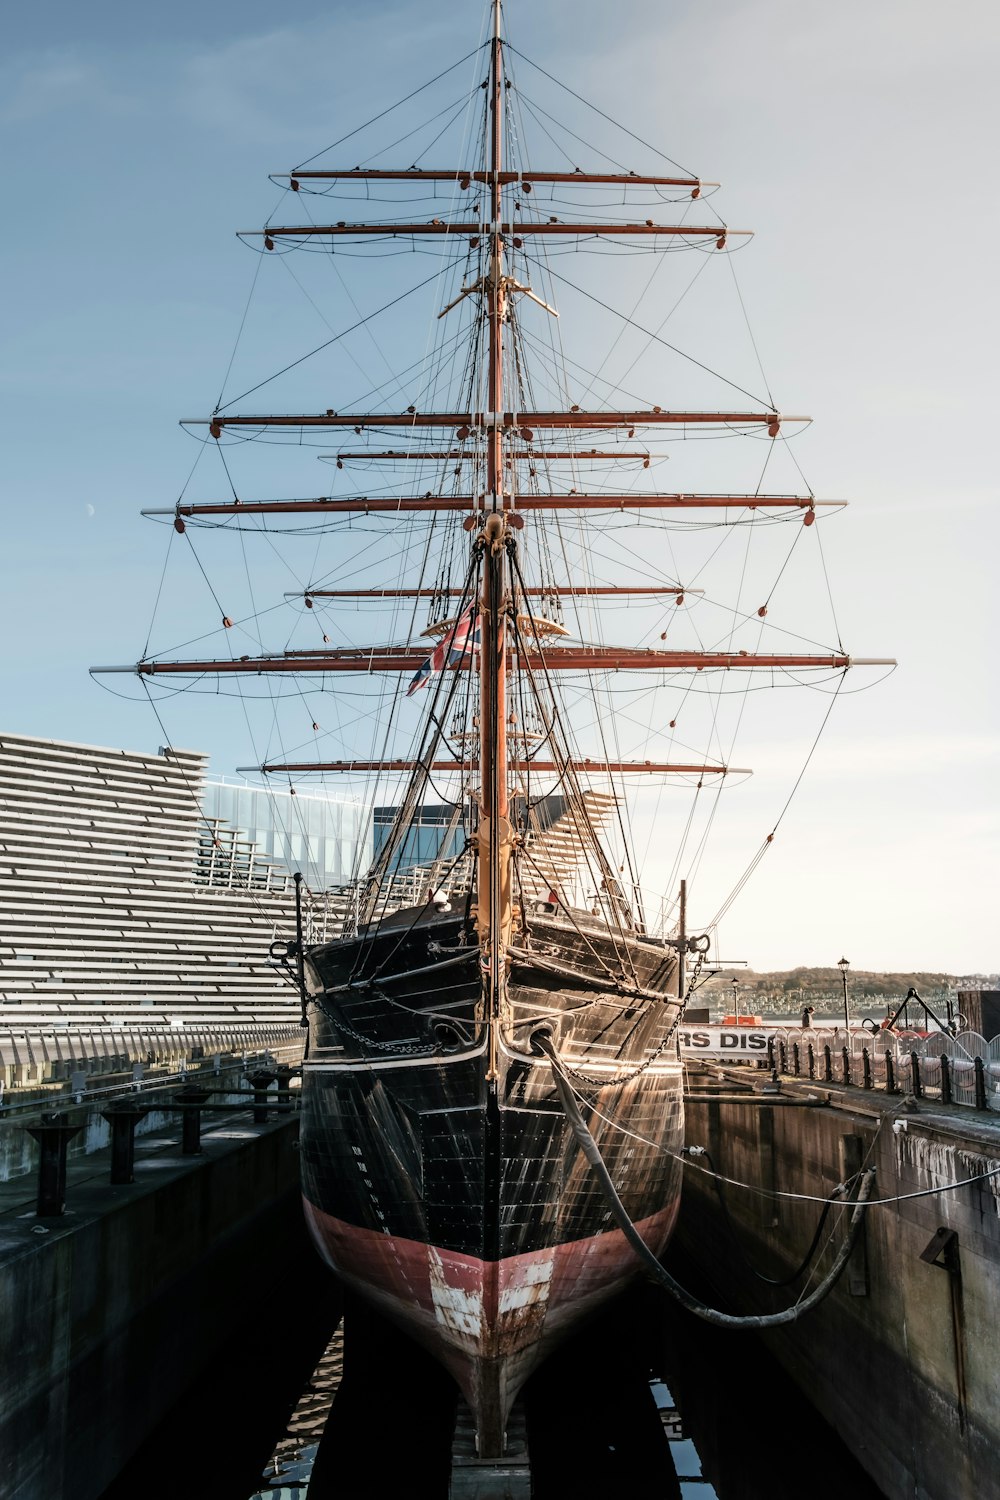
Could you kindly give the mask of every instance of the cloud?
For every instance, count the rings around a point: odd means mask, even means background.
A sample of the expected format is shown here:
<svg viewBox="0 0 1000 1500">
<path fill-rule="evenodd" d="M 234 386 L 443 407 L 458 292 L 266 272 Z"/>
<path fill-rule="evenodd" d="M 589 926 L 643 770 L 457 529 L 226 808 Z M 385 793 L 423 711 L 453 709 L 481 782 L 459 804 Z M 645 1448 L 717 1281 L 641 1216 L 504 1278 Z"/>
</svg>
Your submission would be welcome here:
<svg viewBox="0 0 1000 1500">
<path fill-rule="evenodd" d="M 970 27 L 940 25 L 940 8 L 931 0 L 846 0 L 837 6 L 805 6 L 798 0 L 726 0 L 716 21 L 717 44 L 708 55 L 699 54 L 702 81 L 725 74 L 734 93 L 761 101 L 767 97 L 769 81 L 780 79 L 783 87 L 775 92 L 774 107 L 787 110 L 789 98 L 810 99 L 817 87 L 833 81 L 839 89 L 848 81 L 877 78 L 884 88 L 932 81 L 937 88 L 950 85 L 947 69 L 988 77 L 1000 34 L 994 20 L 995 10 L 983 0 L 971 0 L 972 27 L 978 30 L 977 45 L 971 45 Z M 686 32 L 695 45 L 704 40 L 704 20 L 699 8 L 691 8 L 672 36 L 673 45 L 683 45 Z"/>
<path fill-rule="evenodd" d="M 451 18 L 443 13 L 434 18 L 403 4 L 379 4 L 338 17 L 337 24 L 281 27 L 202 50 L 184 63 L 179 85 L 179 107 L 191 117 L 230 137 L 275 146 L 286 140 L 298 146 L 330 136 L 332 120 L 349 121 L 352 127 L 399 97 L 393 82 L 382 93 L 379 79 L 398 79 L 416 52 L 420 60 L 433 53 L 435 38 L 453 40 Z M 460 69 L 444 87 L 459 95 L 468 80 Z M 375 74 L 367 63 L 377 55 L 381 59 Z"/>
<path fill-rule="evenodd" d="M 1000 768 L 1000 736 L 981 733 L 932 734 L 922 731 L 913 735 L 851 740 L 850 754 L 845 754 L 842 743 L 831 734 L 818 748 L 808 774 L 813 779 L 858 779 L 868 782 L 880 774 L 908 775 L 944 774 L 945 769 L 971 771 L 993 764 Z M 791 749 L 787 743 L 761 744 L 743 749 L 743 756 L 755 757 L 769 771 L 796 771 L 801 767 L 804 751 Z"/>
<path fill-rule="evenodd" d="M 0 116 L 9 121 L 34 121 L 61 112 L 78 112 L 96 109 L 112 112 L 120 112 L 134 107 L 135 100 L 112 85 L 105 71 L 94 62 L 70 51 L 42 53 L 32 60 L 21 57 L 4 69 L 6 84 L 0 83 L 0 93 L 6 97 Z"/>
<path fill-rule="evenodd" d="M 194 118 L 216 130 L 245 139 L 279 140 L 289 136 L 288 108 L 292 79 L 296 90 L 301 87 L 302 43 L 292 30 L 280 29 L 265 35 L 241 39 L 224 47 L 199 53 L 185 62 L 180 83 L 180 105 Z"/>
</svg>

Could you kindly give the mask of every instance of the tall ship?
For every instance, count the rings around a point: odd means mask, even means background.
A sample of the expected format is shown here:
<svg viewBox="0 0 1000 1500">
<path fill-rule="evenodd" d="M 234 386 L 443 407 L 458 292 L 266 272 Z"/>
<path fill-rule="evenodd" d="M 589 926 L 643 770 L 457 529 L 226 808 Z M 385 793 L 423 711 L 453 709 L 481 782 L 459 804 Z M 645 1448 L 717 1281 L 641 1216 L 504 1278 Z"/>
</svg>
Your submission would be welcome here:
<svg viewBox="0 0 1000 1500">
<path fill-rule="evenodd" d="M 667 816 L 647 789 L 683 787 L 710 826 L 722 788 L 746 778 L 732 763 L 721 714 L 743 713 L 751 685 L 824 684 L 831 701 L 852 659 L 770 623 L 766 601 L 712 597 L 704 561 L 688 571 L 681 551 L 692 535 L 716 547 L 777 536 L 790 556 L 824 504 L 806 486 L 777 491 L 764 482 L 776 452 L 802 421 L 719 375 L 726 398 L 685 402 L 676 359 L 699 396 L 717 377 L 662 334 L 668 310 L 646 300 L 659 269 L 683 251 L 697 273 L 742 242 L 712 209 L 713 185 L 634 144 L 642 171 L 608 156 L 578 165 L 584 146 L 520 85 L 529 65 L 505 38 L 499 0 L 489 6 L 483 42 L 453 69 L 470 86 L 356 165 L 356 136 L 276 178 L 282 204 L 260 231 L 245 234 L 262 268 L 299 262 L 343 279 L 367 255 L 364 306 L 375 302 L 373 272 L 419 274 L 372 311 L 340 302 L 319 343 L 192 424 L 207 465 L 219 459 L 226 493 L 197 501 L 186 494 L 165 514 L 206 570 L 207 531 L 315 550 L 281 605 L 292 614 L 284 646 L 266 652 L 264 609 L 222 621 L 223 650 L 196 658 L 149 653 L 135 667 L 146 691 L 186 685 L 273 692 L 276 718 L 293 702 L 336 752 L 259 756 L 253 768 L 267 778 L 338 777 L 380 811 L 379 846 L 323 928 L 324 895 L 304 883 L 301 938 L 288 951 L 309 1032 L 303 1073 L 302 1168 L 305 1212 L 321 1254 L 349 1286 L 401 1324 L 451 1370 L 475 1418 L 480 1454 L 502 1455 L 511 1403 L 548 1350 L 585 1316 L 622 1288 L 638 1268 L 607 1191 L 657 1256 L 666 1248 L 679 1205 L 684 1140 L 676 1030 L 712 925 L 692 934 L 673 896 L 651 900 L 640 876 L 642 854 L 628 822 L 637 807 L 647 851 L 658 855 Z M 736 460 L 717 466 L 710 487 L 663 487 L 668 446 L 683 440 L 682 462 L 724 437 L 754 474 L 733 484 Z M 332 478 L 325 494 L 293 498 L 260 495 L 286 462 L 318 444 Z M 568 352 L 560 305 L 576 296 L 604 362 L 589 366 Z M 244 406 L 273 380 L 304 392 L 322 354 L 319 396 L 283 412 Z M 577 1101 L 605 1169 L 603 1182 L 573 1131 L 565 1098 Z M 688 821 L 672 880 L 700 859 L 708 833 Z M 346 639 L 351 619 L 369 613 L 386 631 L 381 644 Z M 464 153 L 441 165 L 442 140 Z"/>
</svg>

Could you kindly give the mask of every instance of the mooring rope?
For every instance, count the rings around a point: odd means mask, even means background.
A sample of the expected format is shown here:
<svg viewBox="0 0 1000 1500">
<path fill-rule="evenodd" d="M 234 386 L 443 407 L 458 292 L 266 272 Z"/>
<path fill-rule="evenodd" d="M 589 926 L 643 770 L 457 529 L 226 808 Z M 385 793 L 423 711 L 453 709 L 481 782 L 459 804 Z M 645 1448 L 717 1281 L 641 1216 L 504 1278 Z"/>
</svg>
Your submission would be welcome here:
<svg viewBox="0 0 1000 1500">
<path fill-rule="evenodd" d="M 689 1147 L 687 1152 L 703 1154 L 713 1174 L 715 1190 L 733 1243 L 742 1260 L 754 1277 L 767 1284 L 777 1288 L 788 1286 L 801 1278 L 810 1268 L 819 1248 L 823 1233 L 831 1208 L 848 1190 L 849 1184 L 841 1183 L 836 1186 L 823 1205 L 813 1237 L 806 1253 L 794 1270 L 783 1277 L 777 1278 L 769 1276 L 757 1269 L 743 1245 L 726 1201 L 721 1178 L 709 1153 L 702 1147 Z"/>
<path fill-rule="evenodd" d="M 758 1315 L 732 1315 L 710 1307 L 685 1289 L 661 1264 L 642 1238 L 623 1205 L 595 1140 L 584 1120 L 571 1087 L 549 1038 L 539 1035 L 534 1044 L 550 1059 L 563 1110 L 584 1155 L 592 1169 L 615 1220 L 632 1249 L 652 1278 L 689 1312 L 714 1325 L 733 1329 L 762 1330 L 794 1322 L 825 1299 L 833 1289 L 845 1269 L 859 1236 L 875 1177 L 874 1169 L 867 1170 L 863 1175 L 847 1233 L 828 1273 L 811 1294 L 792 1306 L 777 1313 Z"/>
</svg>

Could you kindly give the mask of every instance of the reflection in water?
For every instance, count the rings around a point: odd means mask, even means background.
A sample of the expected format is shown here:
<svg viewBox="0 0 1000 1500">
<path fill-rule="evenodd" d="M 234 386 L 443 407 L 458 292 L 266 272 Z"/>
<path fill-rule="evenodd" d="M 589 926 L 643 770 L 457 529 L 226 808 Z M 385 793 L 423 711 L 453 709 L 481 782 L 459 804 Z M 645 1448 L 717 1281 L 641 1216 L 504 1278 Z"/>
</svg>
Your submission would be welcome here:
<svg viewBox="0 0 1000 1500">
<path fill-rule="evenodd" d="M 655 1290 L 641 1285 L 564 1344 L 530 1380 L 522 1396 L 531 1455 L 533 1500 L 571 1500 L 600 1495 L 676 1500 L 799 1500 L 805 1483 L 811 1500 L 879 1500 L 879 1493 L 754 1336 L 714 1329 L 678 1312 Z M 332 1500 L 446 1500 L 456 1395 L 452 1382 L 430 1357 L 366 1306 L 347 1298 L 344 1341 L 336 1335 L 295 1411 L 254 1500 L 307 1500 Z"/>
<path fill-rule="evenodd" d="M 141 1494 L 210 1495 L 216 1500 L 446 1500 L 458 1393 L 451 1379 L 433 1359 L 365 1305 L 346 1297 L 343 1333 L 336 1329 L 339 1306 L 337 1285 L 309 1250 L 309 1259 L 264 1298 L 239 1339 L 169 1416 L 101 1500 L 133 1500 Z M 639 1286 L 556 1350 L 524 1389 L 523 1410 L 531 1450 L 534 1500 L 590 1500 L 590 1496 L 627 1496 L 632 1500 L 742 1500 L 844 1500 L 880 1500 L 876 1488 L 755 1337 L 712 1328 L 680 1312 L 652 1287 Z"/>
<path fill-rule="evenodd" d="M 703 1476 L 700 1456 L 694 1442 L 685 1435 L 682 1416 L 667 1385 L 655 1375 L 650 1378 L 650 1388 L 660 1419 L 664 1435 L 670 1445 L 670 1457 L 682 1500 L 717 1500 L 716 1492 L 709 1480 Z"/>
<path fill-rule="evenodd" d="M 244 1250 L 254 1267 L 254 1296 L 243 1301 L 237 1322 L 232 1301 L 219 1316 L 228 1333 L 209 1362 L 196 1363 L 195 1352 L 189 1350 L 189 1366 L 195 1377 L 181 1398 L 170 1408 L 101 1496 L 101 1500 L 148 1500 L 165 1495 L 177 1500 L 245 1500 L 254 1490 L 278 1436 L 341 1316 L 341 1288 L 318 1259 L 296 1213 L 268 1254 L 248 1236 Z M 147 1376 L 151 1401 L 162 1362 L 176 1369 L 189 1320 L 183 1285 L 156 1307 L 157 1320 L 148 1315 Z M 220 1302 L 226 1293 L 220 1282 Z"/>
<path fill-rule="evenodd" d="M 303 1500 L 314 1466 L 320 1439 L 343 1376 L 343 1325 L 339 1324 L 298 1400 L 268 1464 L 260 1486 L 250 1500 Z"/>
<path fill-rule="evenodd" d="M 651 1494 L 659 1500 L 679 1500 L 680 1492 L 670 1458 L 670 1450 L 650 1379 L 651 1366 L 645 1331 L 633 1314 L 631 1298 L 618 1302 L 566 1342 L 529 1381 L 524 1393 L 535 1500 L 566 1500 L 577 1497 Z"/>
<path fill-rule="evenodd" d="M 704 1476 L 720 1500 L 799 1500 L 807 1492 L 811 1500 L 883 1500 L 881 1492 L 755 1334 L 716 1328 L 685 1313 L 648 1286 L 635 1295 L 633 1315 L 653 1332 L 655 1341 L 652 1364 L 667 1385 L 683 1415 L 683 1434 L 694 1444 Z M 682 1482 L 683 1500 L 704 1500 L 713 1493 L 706 1483 Z M 685 1284 L 695 1285 L 695 1275 L 679 1264 L 678 1273 Z M 675 1458 L 687 1468 L 688 1456 L 675 1446 Z M 808 1339 L 808 1326 L 804 1320 L 799 1337 Z"/>
<path fill-rule="evenodd" d="M 341 1290 L 301 1233 L 290 1237 L 281 1265 L 262 1261 L 257 1270 L 258 1299 L 238 1330 L 101 1499 L 121 1500 L 161 1494 L 239 1500 L 447 1500 L 451 1444 L 457 1406 L 457 1388 L 436 1361 L 362 1303 L 346 1296 L 340 1335 Z M 534 1500 L 589 1500 L 593 1496 L 651 1500 L 820 1500 L 879 1500 L 877 1489 L 753 1335 L 715 1329 L 681 1312 L 656 1289 L 641 1284 L 556 1350 L 525 1388 L 522 1405 L 531 1451 Z M 698 1291 L 691 1268 L 677 1266 L 681 1279 Z M 155 1373 L 158 1351 L 150 1348 L 150 1371 Z"/>
<path fill-rule="evenodd" d="M 680 1314 L 653 1289 L 640 1286 L 558 1349 L 525 1388 L 523 1402 L 531 1453 L 533 1500 L 569 1500 L 591 1495 L 655 1496 L 659 1500 L 794 1500 L 807 1480 L 811 1500 L 878 1500 L 878 1491 L 753 1335 L 717 1330 Z M 428 1355 L 362 1303 L 346 1299 L 346 1341 L 338 1329 L 297 1405 L 253 1500 L 307 1500 L 334 1500 L 398 1500 L 446 1500 L 456 1397 L 451 1380 Z"/>
<path fill-rule="evenodd" d="M 448 1492 L 451 1438 L 456 1416 L 457 1390 L 451 1378 L 433 1358 L 364 1303 L 349 1294 L 345 1296 L 343 1375 L 318 1448 L 309 1489 L 310 1500 L 427 1500 L 444 1500 Z"/>
</svg>

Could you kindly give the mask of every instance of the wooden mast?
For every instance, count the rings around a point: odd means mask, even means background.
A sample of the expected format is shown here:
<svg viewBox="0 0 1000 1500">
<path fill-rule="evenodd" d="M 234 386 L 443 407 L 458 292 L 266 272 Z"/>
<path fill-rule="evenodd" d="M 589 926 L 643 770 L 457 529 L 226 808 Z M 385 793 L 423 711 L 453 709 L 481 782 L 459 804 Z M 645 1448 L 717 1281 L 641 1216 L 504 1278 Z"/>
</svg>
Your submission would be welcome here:
<svg viewBox="0 0 1000 1500">
<path fill-rule="evenodd" d="M 478 746 L 470 744 L 467 768 L 480 770 L 476 922 L 484 977 L 485 1018 L 490 1022 L 490 1076 L 495 1079 L 512 913 L 513 832 L 509 819 L 509 793 L 527 760 L 516 739 L 508 760 L 506 675 L 516 661 L 527 674 L 600 671 L 841 670 L 854 665 L 895 665 L 891 659 L 854 659 L 842 652 L 803 654 L 554 645 L 544 650 L 537 638 L 514 651 L 505 635 L 505 618 L 512 609 L 513 539 L 524 519 L 516 512 L 799 509 L 803 524 L 812 526 L 819 506 L 841 507 L 808 494 L 662 493 L 519 493 L 518 464 L 534 479 L 538 461 L 638 460 L 644 468 L 665 454 L 643 448 L 584 447 L 604 435 L 617 442 L 650 427 L 763 431 L 774 440 L 785 425 L 811 420 L 781 413 L 772 406 L 720 411 L 638 410 L 517 410 L 517 393 L 504 390 L 504 326 L 513 294 L 531 292 L 507 275 L 508 255 L 523 248 L 522 236 L 643 236 L 714 240 L 719 251 L 736 231 L 717 225 L 591 222 L 524 217 L 517 200 L 535 184 L 676 186 L 698 199 L 705 184 L 696 178 L 574 172 L 522 172 L 504 161 L 505 80 L 500 0 L 491 0 L 492 31 L 485 103 L 488 143 L 479 169 L 313 169 L 291 174 L 290 188 L 299 191 L 299 178 L 452 182 L 462 190 L 481 185 L 467 218 L 405 223 L 268 226 L 260 232 L 269 251 L 277 237 L 467 235 L 472 249 L 482 248 L 484 275 L 461 293 L 476 292 L 480 299 L 478 379 L 467 411 L 326 412 L 251 414 L 221 410 L 183 426 L 205 426 L 217 442 L 228 429 L 332 430 L 405 445 L 385 452 L 366 447 L 322 455 L 336 460 L 443 461 L 479 465 L 466 494 L 290 499 L 187 504 L 143 514 L 171 515 L 177 532 L 185 531 L 186 517 L 249 514 L 327 515 L 465 512 L 480 570 L 479 647 L 444 663 L 445 670 L 480 670 Z M 393 645 L 346 649 L 325 648 L 200 661 L 143 660 L 134 666 L 91 669 L 140 674 L 413 673 L 425 663 L 425 648 Z M 684 589 L 567 585 L 529 585 L 523 593 L 541 595 L 674 593 L 681 604 Z M 726 774 L 726 766 L 584 761 L 583 769 Z M 293 769 L 353 769 L 373 761 L 300 764 Z M 351 597 L 353 590 L 304 590 L 307 608 L 314 597 Z M 383 597 L 419 597 L 440 590 L 381 590 Z M 535 757 L 529 763 L 539 773 L 557 765 Z"/>
<path fill-rule="evenodd" d="M 502 212 L 503 120 L 504 100 L 502 50 L 500 36 L 500 0 L 494 0 L 490 85 L 490 267 L 485 286 L 488 327 L 487 416 L 487 519 L 480 535 L 483 548 L 482 586 L 480 602 L 480 751 L 481 785 L 478 839 L 478 930 L 489 991 L 487 999 L 490 1040 L 488 1079 L 496 1083 L 500 1016 L 505 989 L 507 948 L 511 922 L 511 830 L 508 819 L 508 779 L 506 733 L 506 658 L 503 615 L 505 606 L 507 525 L 504 513 L 503 476 L 503 325 L 505 314 L 504 243 L 501 227 Z"/>
<path fill-rule="evenodd" d="M 493 0 L 490 95 L 490 260 L 484 289 L 488 328 L 487 494 L 483 505 L 488 512 L 476 545 L 483 547 L 480 610 L 480 790 L 477 871 L 477 921 L 487 1037 L 486 1079 L 487 1089 L 484 1152 L 483 1301 L 499 1306 L 500 1206 L 502 1183 L 499 1078 L 501 1028 L 507 1005 L 507 953 L 511 932 L 512 832 L 508 818 L 506 723 L 506 651 L 504 637 L 507 527 L 503 491 L 503 324 L 505 312 L 504 243 L 501 228 L 501 183 L 504 98 L 500 33 L 500 0 Z M 477 1420 L 477 1446 L 480 1456 L 502 1455 L 505 1443 L 505 1426 L 498 1365 L 491 1361 L 481 1376 L 482 1407 Z"/>
</svg>

